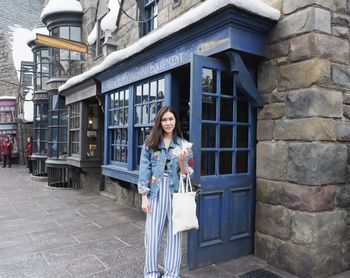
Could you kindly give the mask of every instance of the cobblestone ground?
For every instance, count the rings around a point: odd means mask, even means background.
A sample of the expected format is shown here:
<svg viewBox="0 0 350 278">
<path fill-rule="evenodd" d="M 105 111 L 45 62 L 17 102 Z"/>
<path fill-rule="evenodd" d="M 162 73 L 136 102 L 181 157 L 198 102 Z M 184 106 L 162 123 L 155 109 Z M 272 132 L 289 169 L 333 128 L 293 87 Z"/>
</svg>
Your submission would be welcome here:
<svg viewBox="0 0 350 278">
<path fill-rule="evenodd" d="M 35 277 L 61 278 L 74 277 L 97 277 L 101 278 L 114 277 L 132 278 L 142 277 L 144 254 L 143 241 L 144 217 L 142 213 L 117 204 L 112 200 L 99 194 L 91 194 L 81 190 L 53 190 L 46 187 L 47 182 L 40 182 L 32 180 L 24 166 L 15 165 L 11 168 L 0 168 L 0 278 Z M 195 270 L 187 270 L 185 265 L 180 273 L 182 278 L 216 278 L 236 277 L 245 272 L 260 268 L 267 269 L 287 278 L 292 276 L 268 265 L 263 261 L 253 256 L 248 256 L 236 260 L 213 265 Z"/>
</svg>

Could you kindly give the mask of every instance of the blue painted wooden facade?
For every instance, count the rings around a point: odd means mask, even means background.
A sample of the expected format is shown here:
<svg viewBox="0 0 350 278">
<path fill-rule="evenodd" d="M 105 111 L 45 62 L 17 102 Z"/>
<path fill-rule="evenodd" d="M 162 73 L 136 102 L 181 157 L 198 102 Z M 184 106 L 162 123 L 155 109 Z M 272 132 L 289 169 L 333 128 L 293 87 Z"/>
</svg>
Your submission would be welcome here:
<svg viewBox="0 0 350 278">
<path fill-rule="evenodd" d="M 275 23 L 270 20 L 239 10 L 232 6 L 228 7 L 154 45 L 101 73 L 97 77 L 102 86 L 102 92 L 105 96 L 105 132 L 103 174 L 121 180 L 136 184 L 138 176 L 138 166 L 139 148 L 151 125 L 152 110 L 155 114 L 159 105 L 170 105 L 179 111 L 181 122 L 185 127 L 185 136 L 194 143 L 195 175 L 193 182 L 202 186 L 202 191 L 198 200 L 198 211 L 200 230 L 189 232 L 188 247 L 188 265 L 192 268 L 252 253 L 253 249 L 255 194 L 255 177 L 256 107 L 264 105 L 256 87 L 256 66 L 265 54 L 266 48 L 266 35 Z"/>
</svg>

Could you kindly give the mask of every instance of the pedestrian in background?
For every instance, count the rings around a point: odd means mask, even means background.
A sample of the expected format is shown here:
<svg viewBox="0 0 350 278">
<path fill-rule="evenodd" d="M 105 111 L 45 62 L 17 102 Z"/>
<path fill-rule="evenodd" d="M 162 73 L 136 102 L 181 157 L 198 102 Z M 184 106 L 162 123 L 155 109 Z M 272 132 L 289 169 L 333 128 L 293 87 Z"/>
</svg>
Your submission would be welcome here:
<svg viewBox="0 0 350 278">
<path fill-rule="evenodd" d="M 11 157 L 12 153 L 13 145 L 9 138 L 10 137 L 6 137 L 3 143 L 2 147 L 3 153 L 2 152 L 3 158 L 3 169 L 8 163 L 8 167 L 11 167 Z"/>
<path fill-rule="evenodd" d="M 138 188 L 139 193 L 142 194 L 142 210 L 146 213 L 145 236 L 145 243 L 146 253 L 144 271 L 144 277 L 151 278 L 160 277 L 158 266 L 158 257 L 163 235 L 164 228 L 167 223 L 167 243 L 164 253 L 164 262 L 165 272 L 162 277 L 167 278 L 178 278 L 179 276 L 181 261 L 181 249 L 182 235 L 181 231 L 173 235 L 172 212 L 172 193 L 178 191 L 180 175 L 193 174 L 192 164 L 193 162 L 191 150 L 183 151 L 183 145 L 190 144 L 183 139 L 177 115 L 174 109 L 170 107 L 162 107 L 158 113 L 155 120 L 155 124 L 151 131 L 142 148 L 140 160 Z"/>
<path fill-rule="evenodd" d="M 31 162 L 32 150 L 33 145 L 32 142 L 32 137 L 28 137 L 27 140 L 27 144 L 25 152 L 26 162 L 27 160 L 27 166 L 29 169 L 29 173 L 32 173 L 32 160 Z"/>
</svg>

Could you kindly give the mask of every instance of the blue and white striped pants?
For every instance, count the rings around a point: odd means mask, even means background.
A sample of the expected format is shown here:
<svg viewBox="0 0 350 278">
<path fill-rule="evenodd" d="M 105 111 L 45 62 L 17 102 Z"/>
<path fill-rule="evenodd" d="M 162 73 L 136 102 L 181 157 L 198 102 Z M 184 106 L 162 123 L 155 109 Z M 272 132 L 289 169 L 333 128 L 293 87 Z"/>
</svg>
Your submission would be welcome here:
<svg viewBox="0 0 350 278">
<path fill-rule="evenodd" d="M 160 275 L 158 268 L 158 256 L 162 240 L 164 229 L 166 222 L 168 230 L 167 235 L 167 244 L 164 253 L 164 262 L 165 272 L 162 277 L 167 278 L 180 278 L 179 274 L 181 262 L 181 251 L 182 233 L 180 232 L 174 236 L 172 232 L 172 197 L 169 190 L 169 181 L 168 176 L 164 174 L 160 188 L 156 197 L 150 200 L 151 212 L 147 213 L 146 221 L 145 236 L 146 260 L 145 259 L 144 276 L 147 278 L 158 278 Z"/>
</svg>

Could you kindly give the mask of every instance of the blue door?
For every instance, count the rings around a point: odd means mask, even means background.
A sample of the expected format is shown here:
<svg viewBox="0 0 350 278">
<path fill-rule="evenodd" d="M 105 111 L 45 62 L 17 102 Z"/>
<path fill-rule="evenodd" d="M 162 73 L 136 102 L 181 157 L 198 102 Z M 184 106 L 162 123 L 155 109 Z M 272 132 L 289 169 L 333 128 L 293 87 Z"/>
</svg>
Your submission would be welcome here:
<svg viewBox="0 0 350 278">
<path fill-rule="evenodd" d="M 202 191 L 198 198 L 197 207 L 197 213 L 199 220 L 199 230 L 193 230 L 189 233 L 188 242 L 188 267 L 194 268 L 252 253 L 253 249 L 253 225 L 255 190 L 255 112 L 251 99 L 244 91 L 238 79 L 240 73 L 221 61 L 211 58 L 194 55 L 191 66 L 190 127 L 190 139 L 193 144 L 195 174 L 192 183 L 201 185 Z"/>
</svg>

